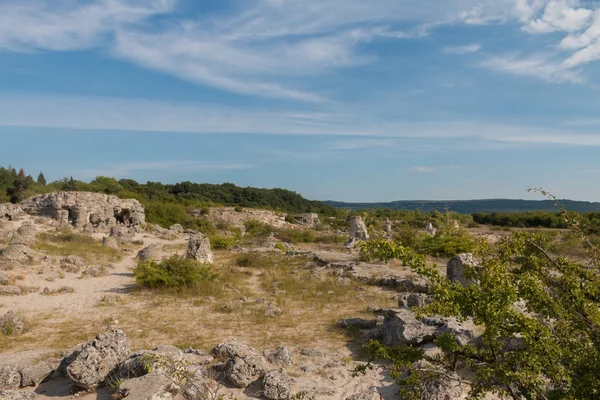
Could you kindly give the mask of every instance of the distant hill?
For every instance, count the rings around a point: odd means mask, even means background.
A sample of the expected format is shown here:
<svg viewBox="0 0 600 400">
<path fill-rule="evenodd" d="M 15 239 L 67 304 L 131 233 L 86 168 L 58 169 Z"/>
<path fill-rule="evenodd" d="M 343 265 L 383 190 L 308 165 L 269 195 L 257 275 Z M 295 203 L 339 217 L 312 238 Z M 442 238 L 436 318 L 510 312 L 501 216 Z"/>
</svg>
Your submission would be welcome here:
<svg viewBox="0 0 600 400">
<path fill-rule="evenodd" d="M 323 203 L 329 206 L 353 210 L 379 208 L 383 208 L 395 210 L 420 210 L 425 212 L 434 210 L 441 211 L 448 210 L 457 212 L 462 214 L 504 212 L 547 211 L 558 211 L 553 201 L 547 200 L 536 201 L 532 200 L 498 199 L 485 199 L 483 200 L 428 201 L 398 201 L 378 203 L 349 203 L 334 201 L 324 201 Z M 559 200 L 568 210 L 580 212 L 600 212 L 600 203 L 596 202 L 575 201 L 569 200 Z"/>
</svg>

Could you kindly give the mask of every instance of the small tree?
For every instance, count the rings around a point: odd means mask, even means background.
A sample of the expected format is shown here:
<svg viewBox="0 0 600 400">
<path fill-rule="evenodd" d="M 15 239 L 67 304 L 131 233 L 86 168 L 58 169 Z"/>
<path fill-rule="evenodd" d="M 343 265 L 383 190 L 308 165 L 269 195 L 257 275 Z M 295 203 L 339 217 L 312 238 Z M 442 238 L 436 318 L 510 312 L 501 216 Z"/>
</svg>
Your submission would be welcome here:
<svg viewBox="0 0 600 400">
<path fill-rule="evenodd" d="M 21 168 L 18 173 L 13 182 L 13 186 L 6 191 L 10 197 L 10 201 L 13 203 L 17 203 L 22 201 L 24 197 L 26 191 L 33 181 L 31 177 L 26 175 L 24 169 Z"/>
<path fill-rule="evenodd" d="M 37 178 L 37 183 L 45 187 L 47 184 L 46 178 L 45 177 L 43 173 L 44 172 L 40 172 L 40 173 Z"/>
</svg>

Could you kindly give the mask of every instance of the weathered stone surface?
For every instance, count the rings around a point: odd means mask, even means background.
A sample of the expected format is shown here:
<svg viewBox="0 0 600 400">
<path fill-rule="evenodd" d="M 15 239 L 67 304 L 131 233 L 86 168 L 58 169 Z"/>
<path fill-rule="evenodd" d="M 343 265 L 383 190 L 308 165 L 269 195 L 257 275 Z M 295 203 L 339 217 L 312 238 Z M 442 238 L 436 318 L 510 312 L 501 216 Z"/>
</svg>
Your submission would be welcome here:
<svg viewBox="0 0 600 400">
<path fill-rule="evenodd" d="M 6 365 L 4 366 L 0 366 L 0 389 L 18 389 L 20 385 L 21 381 L 21 375 L 18 368 L 13 366 Z"/>
<path fill-rule="evenodd" d="M 314 348 L 304 348 L 300 350 L 300 354 L 309 357 L 321 357 L 326 355 L 327 353 L 324 351 L 320 349 Z"/>
<path fill-rule="evenodd" d="M 381 398 L 379 394 L 376 391 L 372 390 L 368 390 L 353 395 L 346 398 L 346 400 L 380 400 Z"/>
<path fill-rule="evenodd" d="M 29 246 L 31 244 L 35 241 L 36 228 L 31 224 L 23 224 L 12 237 L 8 245 L 0 254 L 0 259 L 11 261 L 24 262 L 33 257 L 34 253 Z"/>
<path fill-rule="evenodd" d="M 85 389 L 93 389 L 106 379 L 107 375 L 121 362 L 129 356 L 130 350 L 129 340 L 123 331 L 113 329 L 107 332 L 99 334 L 94 340 L 84 345 L 66 368 L 67 375 L 76 385 Z"/>
<path fill-rule="evenodd" d="M 23 319 L 13 310 L 9 310 L 0 320 L 0 333 L 7 335 L 18 335 L 23 333 L 25 327 L 25 323 Z"/>
<path fill-rule="evenodd" d="M 466 278 L 466 271 L 470 268 L 478 268 L 478 264 L 471 253 L 467 253 L 458 255 L 450 259 L 447 264 L 446 272 L 447 278 L 453 282 L 457 282 L 464 286 L 467 286 L 475 282 Z"/>
<path fill-rule="evenodd" d="M 401 293 L 398 298 L 398 306 L 401 307 L 413 308 L 414 307 L 421 307 L 431 302 L 432 296 L 422 293 Z"/>
<path fill-rule="evenodd" d="M 309 227 L 314 227 L 321 224 L 320 220 L 319 219 L 319 215 L 315 213 L 306 213 L 302 214 L 298 214 L 294 215 L 294 219 L 296 223 Z"/>
<path fill-rule="evenodd" d="M 410 310 L 402 308 L 403 309 L 391 309 L 386 312 L 382 329 L 383 339 L 383 343 L 387 346 L 419 345 L 431 341 L 435 338 L 436 328 L 433 326 L 425 324 L 417 319 Z"/>
<path fill-rule="evenodd" d="M 425 228 L 425 232 L 429 235 L 433 237 L 434 235 L 435 237 L 437 233 L 437 229 L 433 227 L 433 224 L 431 223 L 427 223 Z"/>
<path fill-rule="evenodd" d="M 350 237 L 355 238 L 361 240 L 369 240 L 369 236 L 366 225 L 362 217 L 358 216 L 350 217 Z"/>
<path fill-rule="evenodd" d="M 147 261 L 149 260 L 158 261 L 162 258 L 161 253 L 162 255 L 162 245 L 158 244 L 151 244 L 138 252 L 137 257 L 140 261 Z"/>
<path fill-rule="evenodd" d="M 274 318 L 282 314 L 283 310 L 275 304 L 270 302 L 266 305 L 264 313 L 265 316 L 270 318 Z"/>
<path fill-rule="evenodd" d="M 13 390 L 1 390 L 0 388 L 0 399 L 5 400 L 32 400 L 36 399 L 37 395 L 37 394 L 33 392 L 29 392 Z"/>
<path fill-rule="evenodd" d="M 184 399 L 179 392 L 181 388 L 165 375 L 155 374 L 151 374 L 123 381 L 119 386 L 118 393 L 128 400 L 177 400 Z"/>
<path fill-rule="evenodd" d="M 34 365 L 22 368 L 21 371 L 21 377 L 22 375 L 21 384 L 22 387 L 33 386 L 37 386 L 43 381 L 51 375 L 53 371 L 57 368 L 59 364 L 59 360 L 44 360 Z"/>
<path fill-rule="evenodd" d="M 134 238 L 134 234 L 127 228 L 116 226 L 111 226 L 109 237 L 113 238 L 120 244 L 128 244 L 133 242 Z"/>
<path fill-rule="evenodd" d="M 95 265 L 94 265 L 83 271 L 82 275 L 90 277 L 97 277 L 106 276 L 108 272 L 107 271 L 106 267 Z"/>
<path fill-rule="evenodd" d="M 476 326 L 470 318 L 460 323 L 455 317 L 445 317 L 435 316 L 425 318 L 421 321 L 426 325 L 435 327 L 436 331 L 435 335 L 437 336 L 441 334 L 453 334 L 460 345 L 473 344 L 477 344 L 481 335 L 479 334 Z"/>
<path fill-rule="evenodd" d="M 368 320 L 360 318 L 347 318 L 342 320 L 337 323 L 338 326 L 344 328 L 370 329 L 376 328 L 378 324 L 378 321 L 374 319 L 372 320 Z"/>
<path fill-rule="evenodd" d="M 199 261 L 203 263 L 214 263 L 214 257 L 211 248 L 210 241 L 208 237 L 202 234 L 196 234 L 198 235 L 191 236 L 189 240 L 187 249 L 186 258 L 195 260 Z"/>
<path fill-rule="evenodd" d="M 290 380 L 284 373 L 282 369 L 278 369 L 280 370 L 271 371 L 265 374 L 263 381 L 263 393 L 266 398 L 272 400 L 285 400 L 289 399 L 291 395 Z"/>
<path fill-rule="evenodd" d="M 96 226 L 101 225 L 113 225 L 118 223 L 128 226 L 141 225 L 145 223 L 144 206 L 135 199 L 121 199 L 117 197 L 100 193 L 76 192 L 58 192 L 34 196 L 24 201 L 21 205 L 22 210 L 31 215 L 53 218 L 63 223 L 69 223 L 77 227 L 82 227 L 89 224 Z"/>
<path fill-rule="evenodd" d="M 266 371 L 266 360 L 255 350 L 240 342 L 233 341 L 217 345 L 212 351 L 215 356 L 228 359 L 225 365 L 225 374 L 229 381 L 234 385 L 241 388 L 247 387 L 254 381 L 264 375 Z"/>
<path fill-rule="evenodd" d="M 0 285 L 8 285 L 10 281 L 9 280 L 6 274 L 2 272 L 0 272 Z"/>
<path fill-rule="evenodd" d="M 108 248 L 117 249 L 119 248 L 118 243 L 116 238 L 112 237 L 104 237 L 102 242 L 102 246 Z"/>
<path fill-rule="evenodd" d="M 17 204 L 7 203 L 3 203 L 1 204 L 0 205 L 0 219 L 4 218 L 10 220 L 12 220 L 16 219 L 19 215 L 23 213 L 23 211 L 19 205 Z"/>
<path fill-rule="evenodd" d="M 264 356 L 270 363 L 275 364 L 282 366 L 288 366 L 294 364 L 294 358 L 291 350 L 287 347 L 282 346 L 272 350 L 267 350 L 264 352 Z"/>
<path fill-rule="evenodd" d="M 175 224 L 169 227 L 169 229 L 175 233 L 179 234 L 183 234 L 185 231 L 185 230 L 182 225 L 178 224 Z"/>
</svg>

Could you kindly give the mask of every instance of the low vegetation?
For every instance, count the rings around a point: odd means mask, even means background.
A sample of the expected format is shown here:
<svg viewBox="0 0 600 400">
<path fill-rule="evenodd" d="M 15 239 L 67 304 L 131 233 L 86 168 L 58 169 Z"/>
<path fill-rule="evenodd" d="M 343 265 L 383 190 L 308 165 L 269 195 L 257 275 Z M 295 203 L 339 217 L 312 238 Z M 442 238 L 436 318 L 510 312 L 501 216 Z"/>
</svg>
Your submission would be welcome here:
<svg viewBox="0 0 600 400">
<path fill-rule="evenodd" d="M 159 262 L 154 260 L 140 261 L 133 271 L 136 283 L 142 287 L 152 289 L 159 289 L 180 290 L 191 287 L 202 281 L 212 280 L 217 278 L 210 265 L 204 264 L 194 260 L 187 259 L 179 255 L 174 255 L 169 258 Z"/>
<path fill-rule="evenodd" d="M 37 242 L 31 246 L 36 250 L 43 251 L 50 255 L 65 257 L 70 256 L 78 256 L 88 263 L 112 262 L 116 262 L 122 259 L 122 254 L 119 250 L 111 248 L 103 247 L 101 242 L 88 235 L 76 232 L 71 227 L 64 227 L 54 232 L 44 232 L 37 235 Z"/>
</svg>

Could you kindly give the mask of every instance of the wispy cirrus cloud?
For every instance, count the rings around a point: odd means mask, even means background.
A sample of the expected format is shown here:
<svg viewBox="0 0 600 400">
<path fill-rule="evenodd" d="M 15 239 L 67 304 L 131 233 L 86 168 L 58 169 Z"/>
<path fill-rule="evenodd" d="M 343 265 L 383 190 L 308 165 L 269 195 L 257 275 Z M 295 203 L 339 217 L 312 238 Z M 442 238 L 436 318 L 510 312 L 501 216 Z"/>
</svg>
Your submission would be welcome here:
<svg viewBox="0 0 600 400">
<path fill-rule="evenodd" d="M 444 52 L 451 54 L 456 54 L 461 55 L 465 54 L 478 52 L 482 47 L 482 45 L 478 43 L 472 43 L 470 44 L 458 46 L 450 46 L 444 47 Z"/>
<path fill-rule="evenodd" d="M 440 166 L 414 166 L 409 169 L 409 171 L 413 172 L 422 173 L 431 173 L 443 171 L 454 170 L 459 170 L 464 168 L 463 166 L 455 165 L 442 165 Z"/>
</svg>

